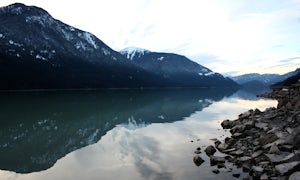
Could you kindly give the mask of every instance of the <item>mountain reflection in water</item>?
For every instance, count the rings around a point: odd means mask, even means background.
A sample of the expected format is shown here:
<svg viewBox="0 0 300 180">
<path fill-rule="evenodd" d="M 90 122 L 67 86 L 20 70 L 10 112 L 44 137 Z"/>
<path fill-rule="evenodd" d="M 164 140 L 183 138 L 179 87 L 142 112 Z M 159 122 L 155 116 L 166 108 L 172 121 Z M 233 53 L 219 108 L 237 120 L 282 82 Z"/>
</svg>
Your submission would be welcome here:
<svg viewBox="0 0 300 180">
<path fill-rule="evenodd" d="M 40 171 L 50 168 L 58 159 L 75 150 L 97 142 L 108 131 L 120 124 L 124 125 L 128 128 L 137 128 L 145 126 L 152 123 L 161 123 L 179 121 L 197 111 L 209 106 L 216 101 L 220 101 L 223 97 L 231 95 L 235 90 L 229 89 L 174 89 L 170 90 L 121 90 L 82 92 L 58 92 L 12 93 L 4 93 L 0 94 L 0 120 L 1 124 L 0 131 L 0 169 L 12 171 L 19 173 L 27 173 Z"/>
</svg>

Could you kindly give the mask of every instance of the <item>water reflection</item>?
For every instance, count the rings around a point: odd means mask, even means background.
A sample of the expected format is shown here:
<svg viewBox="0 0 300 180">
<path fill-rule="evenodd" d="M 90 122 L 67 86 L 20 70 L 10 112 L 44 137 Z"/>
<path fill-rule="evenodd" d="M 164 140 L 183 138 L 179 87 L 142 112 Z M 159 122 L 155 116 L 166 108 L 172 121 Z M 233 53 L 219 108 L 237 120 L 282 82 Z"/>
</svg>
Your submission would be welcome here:
<svg viewBox="0 0 300 180">
<path fill-rule="evenodd" d="M 249 100 L 255 100 L 260 99 L 262 98 L 257 98 L 256 95 L 258 94 L 262 94 L 267 92 L 271 92 L 272 90 L 268 87 L 249 88 L 244 87 L 243 89 L 239 89 L 234 95 L 234 97 L 236 97 Z"/>
<path fill-rule="evenodd" d="M 39 171 L 50 168 L 56 161 L 70 152 L 96 142 L 111 129 L 120 124 L 128 129 L 136 129 L 152 123 L 161 123 L 178 121 L 212 104 L 213 102 L 220 101 L 223 97 L 231 95 L 233 91 L 229 89 L 224 90 L 214 89 L 199 89 L 185 90 L 180 89 L 174 90 L 120 91 L 86 92 L 68 93 L 57 92 L 45 93 L 26 93 L 0 94 L 0 120 L 1 124 L 0 131 L 0 169 L 12 171 L 19 173 L 27 173 Z M 154 161 L 156 157 L 152 153 L 158 152 L 159 144 L 145 136 L 144 142 L 148 142 L 141 146 L 132 141 L 128 144 L 122 145 L 125 147 L 129 146 L 137 152 L 138 156 L 135 157 L 136 167 L 141 168 L 141 174 L 146 178 L 153 173 L 155 168 L 147 166 L 141 158 L 146 157 L 151 153 L 148 159 Z M 159 174 L 157 175 L 165 178 L 163 179 L 171 179 L 171 175 L 167 173 Z"/>
</svg>

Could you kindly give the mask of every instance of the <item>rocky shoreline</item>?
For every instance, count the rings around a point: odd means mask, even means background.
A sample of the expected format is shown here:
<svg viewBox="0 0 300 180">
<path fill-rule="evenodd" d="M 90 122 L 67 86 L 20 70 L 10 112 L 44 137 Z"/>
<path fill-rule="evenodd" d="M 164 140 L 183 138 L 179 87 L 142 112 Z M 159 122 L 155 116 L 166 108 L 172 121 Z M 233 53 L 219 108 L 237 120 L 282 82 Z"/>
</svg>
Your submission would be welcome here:
<svg viewBox="0 0 300 180">
<path fill-rule="evenodd" d="M 300 82 L 299 82 L 286 88 L 275 90 L 273 92 L 264 94 L 257 96 L 275 99 L 278 101 L 277 108 L 269 108 L 262 112 L 257 109 L 248 111 L 239 115 L 238 119 L 234 120 L 224 120 L 220 125 L 225 129 L 230 129 L 231 137 L 226 137 L 224 141 L 216 140 L 214 141 L 215 146 L 210 146 L 206 147 L 205 152 L 210 158 L 211 165 L 217 165 L 218 168 L 223 168 L 226 163 L 232 163 L 245 172 L 249 172 L 249 177 L 243 179 L 259 179 L 263 180 L 272 179 L 286 179 L 293 180 L 300 179 L 300 92 Z M 224 157 L 214 156 L 216 149 L 227 155 Z M 195 156 L 194 161 L 196 165 L 201 162 L 200 156 Z M 213 172 L 217 174 L 219 170 L 214 168 Z M 233 174 L 233 177 L 239 177 L 239 174 Z"/>
</svg>

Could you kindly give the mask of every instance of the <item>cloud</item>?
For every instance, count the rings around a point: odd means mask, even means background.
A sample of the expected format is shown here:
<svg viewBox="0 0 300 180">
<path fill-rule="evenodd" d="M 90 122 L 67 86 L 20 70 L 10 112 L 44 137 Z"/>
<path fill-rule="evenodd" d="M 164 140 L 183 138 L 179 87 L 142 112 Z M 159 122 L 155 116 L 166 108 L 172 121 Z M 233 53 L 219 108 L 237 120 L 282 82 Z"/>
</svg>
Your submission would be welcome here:
<svg viewBox="0 0 300 180">
<path fill-rule="evenodd" d="M 295 62 L 296 61 L 300 63 L 300 57 L 290 57 L 292 58 L 289 58 L 285 59 L 279 61 L 285 63 L 288 62 Z"/>
</svg>

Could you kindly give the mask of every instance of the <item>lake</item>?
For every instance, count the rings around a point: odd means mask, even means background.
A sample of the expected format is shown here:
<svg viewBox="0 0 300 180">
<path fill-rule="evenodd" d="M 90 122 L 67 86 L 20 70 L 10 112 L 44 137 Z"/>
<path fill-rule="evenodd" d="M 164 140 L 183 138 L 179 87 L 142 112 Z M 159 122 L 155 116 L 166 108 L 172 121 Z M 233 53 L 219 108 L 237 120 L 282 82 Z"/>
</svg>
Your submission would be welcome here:
<svg viewBox="0 0 300 180">
<path fill-rule="evenodd" d="M 223 139 L 230 134 L 221 128 L 220 123 L 226 119 L 236 119 L 239 114 L 250 109 L 259 108 L 260 110 L 277 105 L 276 101 L 254 97 L 258 92 L 213 89 L 207 89 L 175 89 L 153 90 L 117 90 L 83 91 L 29 92 L 0 93 L 0 180 L 47 180 L 86 179 L 90 180 L 99 179 L 111 180 L 120 179 L 124 180 L 155 179 L 177 180 L 186 179 L 232 179 L 232 173 L 241 173 L 241 178 L 247 176 L 240 168 L 236 168 L 231 164 L 226 164 L 226 168 L 220 169 L 220 174 L 215 174 L 211 171 L 218 168 L 214 166 L 210 166 L 209 159 L 203 151 L 207 145 L 213 145 L 212 138 Z M 206 161 L 201 165 L 197 166 L 193 163 L 194 152 L 198 146 L 202 149 L 201 157 Z"/>
</svg>

